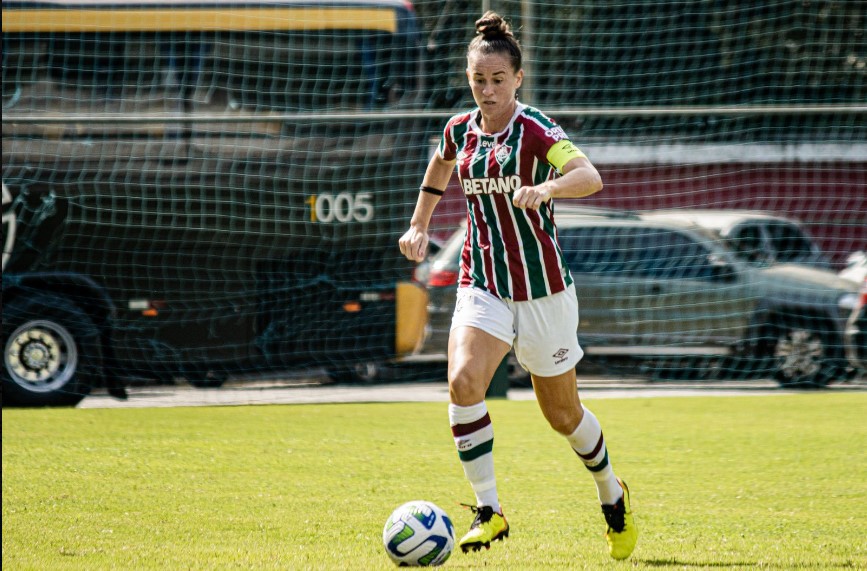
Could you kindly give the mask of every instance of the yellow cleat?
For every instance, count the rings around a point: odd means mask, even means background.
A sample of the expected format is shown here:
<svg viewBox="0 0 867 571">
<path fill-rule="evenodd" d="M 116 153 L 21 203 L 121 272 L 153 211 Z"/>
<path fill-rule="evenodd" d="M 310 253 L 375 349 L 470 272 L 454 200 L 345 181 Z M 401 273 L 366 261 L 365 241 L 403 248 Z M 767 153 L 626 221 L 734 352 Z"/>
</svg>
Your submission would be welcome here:
<svg viewBox="0 0 867 571">
<path fill-rule="evenodd" d="M 602 505 L 602 510 L 608 525 L 605 535 L 611 557 L 615 559 L 620 560 L 628 558 L 634 550 L 638 536 L 638 531 L 635 524 L 630 504 L 629 489 L 624 481 L 617 479 L 624 491 L 621 499 L 615 505 Z"/>
<path fill-rule="evenodd" d="M 464 554 L 470 550 L 478 551 L 483 547 L 489 549 L 492 541 L 501 540 L 509 536 L 509 526 L 503 514 L 494 512 L 490 506 L 477 507 L 473 506 L 467 506 L 476 514 L 475 518 L 467 534 L 462 537 L 458 543 Z"/>
</svg>

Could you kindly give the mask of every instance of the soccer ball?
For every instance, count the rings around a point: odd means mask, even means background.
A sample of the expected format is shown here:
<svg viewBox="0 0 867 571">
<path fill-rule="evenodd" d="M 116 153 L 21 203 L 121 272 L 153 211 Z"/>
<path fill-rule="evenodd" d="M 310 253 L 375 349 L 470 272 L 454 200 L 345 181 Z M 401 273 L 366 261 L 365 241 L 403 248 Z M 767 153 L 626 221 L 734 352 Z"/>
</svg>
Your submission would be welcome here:
<svg viewBox="0 0 867 571">
<path fill-rule="evenodd" d="M 454 546 L 454 531 L 452 522 L 446 513 L 433 503 L 425 501 L 411 501 L 400 506 L 392 513 L 386 522 L 383 532 L 383 543 L 389 557 L 400 566 L 437 566 L 445 562 L 450 556 Z"/>
</svg>

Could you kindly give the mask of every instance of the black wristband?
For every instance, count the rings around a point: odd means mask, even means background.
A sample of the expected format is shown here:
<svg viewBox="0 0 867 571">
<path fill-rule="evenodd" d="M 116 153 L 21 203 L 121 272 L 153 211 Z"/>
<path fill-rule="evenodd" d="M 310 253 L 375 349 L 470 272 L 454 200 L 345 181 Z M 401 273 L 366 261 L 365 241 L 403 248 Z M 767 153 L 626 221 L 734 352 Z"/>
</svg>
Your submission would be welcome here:
<svg viewBox="0 0 867 571">
<path fill-rule="evenodd" d="M 444 194 L 444 190 L 437 189 L 433 187 L 423 185 L 423 186 L 420 187 L 420 191 L 438 196 L 443 196 Z"/>
</svg>

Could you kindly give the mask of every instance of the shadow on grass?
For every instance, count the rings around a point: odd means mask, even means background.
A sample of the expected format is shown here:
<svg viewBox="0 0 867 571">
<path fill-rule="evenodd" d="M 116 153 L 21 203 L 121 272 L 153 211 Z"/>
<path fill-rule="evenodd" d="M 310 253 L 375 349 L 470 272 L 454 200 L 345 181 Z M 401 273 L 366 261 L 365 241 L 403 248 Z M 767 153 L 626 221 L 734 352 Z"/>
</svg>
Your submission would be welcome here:
<svg viewBox="0 0 867 571">
<path fill-rule="evenodd" d="M 735 568 L 740 567 L 751 568 L 760 567 L 764 569 L 791 569 L 792 565 L 788 562 L 782 563 L 765 562 L 761 564 L 754 562 L 737 561 L 727 562 L 710 562 L 686 561 L 675 558 L 667 558 L 663 559 L 636 559 L 635 561 L 646 565 L 650 567 L 680 567 L 713 568 L 717 567 L 724 568 Z M 805 569 L 814 568 L 818 569 L 837 568 L 842 569 L 857 568 L 853 561 L 829 566 L 828 563 L 816 562 L 810 562 L 798 563 L 797 567 Z"/>
<path fill-rule="evenodd" d="M 687 567 L 701 567 L 705 568 L 722 567 L 757 567 L 757 562 L 699 562 L 685 561 L 674 558 L 667 558 L 665 559 L 640 559 L 638 561 L 651 567 L 668 567 L 672 566 Z"/>
</svg>

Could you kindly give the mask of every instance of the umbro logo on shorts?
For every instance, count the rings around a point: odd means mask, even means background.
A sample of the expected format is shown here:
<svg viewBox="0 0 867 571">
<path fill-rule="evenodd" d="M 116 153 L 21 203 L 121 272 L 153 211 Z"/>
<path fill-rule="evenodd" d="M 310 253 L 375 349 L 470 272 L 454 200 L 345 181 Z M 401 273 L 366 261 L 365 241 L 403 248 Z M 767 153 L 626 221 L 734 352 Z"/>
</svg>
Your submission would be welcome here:
<svg viewBox="0 0 867 571">
<path fill-rule="evenodd" d="M 554 364 L 558 364 L 563 362 L 566 360 L 569 349 L 561 348 L 551 356 L 556 360 Z"/>
</svg>

